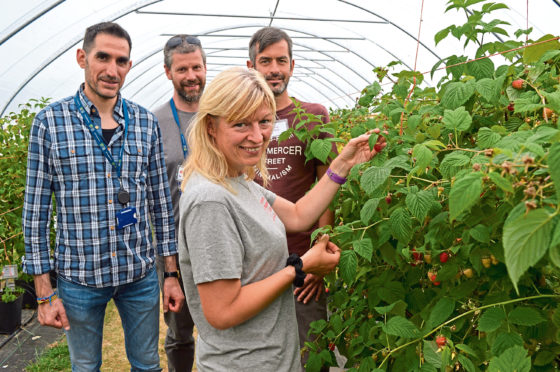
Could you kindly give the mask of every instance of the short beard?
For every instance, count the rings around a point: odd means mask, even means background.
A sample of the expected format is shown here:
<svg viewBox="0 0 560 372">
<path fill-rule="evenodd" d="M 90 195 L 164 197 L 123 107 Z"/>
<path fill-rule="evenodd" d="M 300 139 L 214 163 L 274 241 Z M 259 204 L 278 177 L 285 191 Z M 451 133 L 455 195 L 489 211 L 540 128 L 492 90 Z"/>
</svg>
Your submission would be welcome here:
<svg viewBox="0 0 560 372">
<path fill-rule="evenodd" d="M 181 90 L 177 91 L 178 94 L 185 102 L 190 103 L 198 103 L 203 92 L 203 89 L 202 89 L 199 94 L 193 95 L 189 95 L 185 93 L 185 92 Z"/>
<path fill-rule="evenodd" d="M 287 83 L 285 84 L 283 84 L 279 91 L 278 88 L 271 88 L 272 91 L 275 97 L 279 97 L 280 96 L 286 91 L 287 87 Z"/>
</svg>

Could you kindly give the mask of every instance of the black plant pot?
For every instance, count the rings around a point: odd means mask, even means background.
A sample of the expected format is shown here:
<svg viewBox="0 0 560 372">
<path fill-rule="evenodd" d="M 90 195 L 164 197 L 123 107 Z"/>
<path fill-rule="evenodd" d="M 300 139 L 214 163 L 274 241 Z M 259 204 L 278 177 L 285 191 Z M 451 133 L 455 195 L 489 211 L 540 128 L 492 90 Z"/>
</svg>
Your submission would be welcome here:
<svg viewBox="0 0 560 372">
<path fill-rule="evenodd" d="M 21 295 L 14 301 L 9 303 L 5 303 L 0 300 L 0 333 L 5 334 L 10 334 L 12 333 L 21 326 L 21 317 L 22 309 L 23 295 Z"/>
<path fill-rule="evenodd" d="M 36 309 L 38 306 L 36 299 L 36 295 L 35 288 L 33 282 L 28 282 L 24 280 L 16 280 L 15 283 L 16 287 L 24 288 L 22 307 L 24 309 Z"/>
</svg>

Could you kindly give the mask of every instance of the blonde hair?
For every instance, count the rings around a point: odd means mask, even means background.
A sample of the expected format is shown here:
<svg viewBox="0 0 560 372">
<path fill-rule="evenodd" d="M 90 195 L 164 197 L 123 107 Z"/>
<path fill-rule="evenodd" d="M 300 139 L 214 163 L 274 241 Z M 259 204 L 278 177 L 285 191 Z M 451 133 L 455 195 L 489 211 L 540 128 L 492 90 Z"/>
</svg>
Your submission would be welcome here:
<svg viewBox="0 0 560 372">
<path fill-rule="evenodd" d="M 221 72 L 208 84 L 199 102 L 199 110 L 193 120 L 188 138 L 189 154 L 184 166 L 184 177 L 181 187 L 183 191 L 188 178 L 196 171 L 211 181 L 222 186 L 233 192 L 233 190 L 227 181 L 229 166 L 223 154 L 217 147 L 208 130 L 213 117 L 221 117 L 230 122 L 249 118 L 263 105 L 269 106 L 272 113 L 276 113 L 276 106 L 274 96 L 266 81 L 260 73 L 253 69 L 235 67 Z M 250 180 L 254 179 L 257 169 L 266 186 L 268 175 L 266 164 L 266 150 L 255 167 L 247 167 L 244 172 Z M 265 141 L 264 148 L 268 146 L 269 141 Z"/>
</svg>

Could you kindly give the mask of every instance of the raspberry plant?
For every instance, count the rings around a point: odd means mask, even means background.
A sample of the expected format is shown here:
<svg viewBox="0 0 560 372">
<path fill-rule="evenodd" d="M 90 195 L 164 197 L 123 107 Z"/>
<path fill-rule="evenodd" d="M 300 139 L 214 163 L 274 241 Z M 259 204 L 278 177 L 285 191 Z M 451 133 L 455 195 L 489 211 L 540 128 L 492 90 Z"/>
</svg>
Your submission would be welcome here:
<svg viewBox="0 0 560 372">
<path fill-rule="evenodd" d="M 347 360 L 345 367 L 352 371 L 546 371 L 558 369 L 560 347 L 559 269 L 560 265 L 560 205 L 560 133 L 557 122 L 560 111 L 560 43 L 552 41 L 505 53 L 503 57 L 479 59 L 462 65 L 458 63 L 523 46 L 524 42 L 514 40 L 484 44 L 484 36 L 491 32 L 508 36 L 500 20 L 486 21 L 491 13 L 507 5 L 477 0 L 449 0 L 447 11 L 464 10 L 468 17 L 465 25 L 448 27 L 435 35 L 436 43 L 451 36 L 477 47 L 476 56 L 450 56 L 433 67 L 449 66 L 436 87 L 421 87 L 423 76 L 419 72 L 395 71 L 397 63 L 376 70 L 379 79 L 364 89 L 356 107 L 331 113 L 339 138 L 354 137 L 376 127 L 389 131 L 387 148 L 369 163 L 353 169 L 334 203 L 337 221 L 334 228 L 315 231 L 328 233 L 343 250 L 338 271 L 328 278 L 331 314 L 329 322 L 319 321 L 311 326 L 317 341 L 305 345 L 310 352 L 307 371 L 317 371 L 322 363 L 335 365 L 333 344 Z M 384 91 L 383 80 L 391 72 L 398 82 Z M 530 29 L 515 32 L 516 38 L 530 34 Z M 554 38 L 547 34 L 540 41 Z"/>
</svg>

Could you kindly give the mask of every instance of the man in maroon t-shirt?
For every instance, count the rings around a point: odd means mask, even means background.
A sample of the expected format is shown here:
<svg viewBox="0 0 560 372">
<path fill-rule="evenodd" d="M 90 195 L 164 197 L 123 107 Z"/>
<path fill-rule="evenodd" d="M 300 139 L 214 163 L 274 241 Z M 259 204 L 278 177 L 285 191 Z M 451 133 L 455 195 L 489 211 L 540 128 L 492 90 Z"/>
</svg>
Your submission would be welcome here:
<svg viewBox="0 0 560 372">
<path fill-rule="evenodd" d="M 275 96 L 277 111 L 277 121 L 267 152 L 267 168 L 269 172 L 269 182 L 268 189 L 294 203 L 308 192 L 312 184 L 326 172 L 328 166 L 315 159 L 306 162 L 304 153 L 306 144 L 293 135 L 288 139 L 279 143 L 278 135 L 287 129 L 295 127 L 295 106 L 287 91 L 287 86 L 294 69 L 294 61 L 292 57 L 292 40 L 283 30 L 272 27 L 265 27 L 256 32 L 251 39 L 249 47 L 250 60 L 246 62 L 249 68 L 254 68 L 263 74 Z M 327 318 L 326 303 L 323 278 L 307 273 L 304 286 L 294 291 L 299 332 L 300 346 L 306 341 L 310 322 Z M 320 218 L 317 225 L 309 231 L 302 233 L 288 234 L 288 246 L 290 254 L 295 253 L 301 256 L 310 248 L 310 235 L 318 226 L 332 225 L 334 216 L 332 211 L 328 210 Z M 321 116 L 322 123 L 327 123 L 329 119 L 327 109 L 320 104 L 299 102 L 306 113 Z M 307 123 L 309 129 L 321 123 Z M 321 139 L 331 135 L 323 133 Z M 307 359 L 305 355 L 303 362 Z"/>
</svg>

